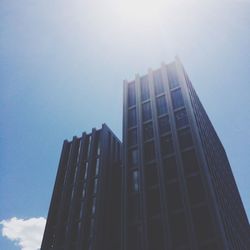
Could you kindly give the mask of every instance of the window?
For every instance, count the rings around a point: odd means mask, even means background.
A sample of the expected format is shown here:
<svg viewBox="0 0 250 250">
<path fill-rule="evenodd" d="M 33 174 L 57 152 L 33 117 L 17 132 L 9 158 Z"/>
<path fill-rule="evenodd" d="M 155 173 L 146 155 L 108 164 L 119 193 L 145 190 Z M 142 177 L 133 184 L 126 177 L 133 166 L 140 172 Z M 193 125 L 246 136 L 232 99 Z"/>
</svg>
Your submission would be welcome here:
<svg viewBox="0 0 250 250">
<path fill-rule="evenodd" d="M 149 216 L 158 215 L 156 214 L 160 213 L 160 196 L 159 189 L 158 187 L 154 187 L 147 190 L 147 208 Z"/>
<path fill-rule="evenodd" d="M 98 157 L 96 160 L 96 164 L 95 175 L 98 175 L 99 174 L 100 166 L 100 160 Z"/>
<path fill-rule="evenodd" d="M 194 172 L 198 171 L 199 168 L 197 160 L 195 153 L 195 151 L 194 150 L 190 150 L 182 153 L 182 157 L 183 165 L 185 173 L 186 174 L 194 173 Z"/>
<path fill-rule="evenodd" d="M 133 130 L 129 130 L 128 133 L 128 145 L 131 146 L 137 144 L 137 129 L 131 129 Z"/>
<path fill-rule="evenodd" d="M 206 240 L 213 237 L 214 231 L 213 225 L 212 218 L 208 209 L 206 206 L 201 206 L 192 209 L 193 220 L 198 241 L 201 241 Z"/>
<path fill-rule="evenodd" d="M 167 183 L 166 186 L 166 195 L 168 207 L 170 210 L 171 211 L 182 208 L 182 199 L 179 184 L 176 180 L 175 182 Z"/>
<path fill-rule="evenodd" d="M 148 123 L 143 125 L 143 132 L 144 140 L 147 140 L 153 137 L 153 126 L 152 122 L 150 122 Z"/>
<path fill-rule="evenodd" d="M 161 73 L 161 70 L 158 70 L 154 72 L 153 76 L 154 80 L 154 84 L 155 94 L 157 95 L 164 92 L 163 81 Z"/>
<path fill-rule="evenodd" d="M 138 170 L 133 170 L 135 171 L 131 171 L 129 174 L 129 178 L 128 181 L 129 191 L 132 192 L 138 192 L 139 190 L 139 174 Z"/>
<path fill-rule="evenodd" d="M 136 125 L 136 109 L 134 108 L 129 110 L 128 111 L 128 127 L 131 127 Z"/>
<path fill-rule="evenodd" d="M 134 167 L 138 165 L 138 159 L 139 161 L 138 153 L 138 149 L 136 148 L 134 149 L 129 150 L 128 155 L 128 161 L 129 167 Z"/>
<path fill-rule="evenodd" d="M 144 101 L 148 99 L 149 99 L 150 95 L 149 89 L 148 76 L 145 76 L 141 78 L 141 100 Z"/>
<path fill-rule="evenodd" d="M 139 219 L 140 215 L 140 198 L 139 194 L 131 194 L 128 198 L 128 213 L 129 221 L 134 222 L 134 221 Z"/>
<path fill-rule="evenodd" d="M 145 169 L 145 177 L 146 185 L 148 186 L 152 186 L 157 184 L 158 182 L 158 175 L 157 171 L 156 164 L 149 164 L 151 165 L 146 165 L 144 169 Z"/>
<path fill-rule="evenodd" d="M 187 178 L 187 187 L 190 200 L 191 204 L 195 204 L 204 201 L 205 197 L 205 193 L 204 188 L 201 179 L 202 178 L 198 175 L 197 175 Z"/>
<path fill-rule="evenodd" d="M 184 101 L 182 95 L 180 87 L 179 89 L 172 91 L 171 94 L 173 106 L 174 109 L 184 106 Z"/>
<path fill-rule="evenodd" d="M 176 161 L 174 157 L 170 157 L 172 158 L 168 158 L 164 159 L 164 163 L 163 161 L 164 166 L 163 166 L 165 178 L 168 181 L 170 181 L 177 178 L 177 168 Z"/>
<path fill-rule="evenodd" d="M 142 227 L 140 225 L 136 225 L 136 226 L 129 227 L 128 234 L 128 248 L 126 249 L 133 250 L 143 250 L 142 247 Z"/>
<path fill-rule="evenodd" d="M 85 169 L 84 180 L 88 179 L 87 178 L 88 173 L 88 169 L 89 165 L 87 161 L 85 167 Z"/>
<path fill-rule="evenodd" d="M 171 216 L 170 219 L 170 226 L 172 234 L 173 243 L 175 247 L 177 247 L 186 244 L 188 241 L 188 235 L 186 222 L 184 213 L 178 213 L 176 214 Z"/>
<path fill-rule="evenodd" d="M 179 141 L 181 149 L 184 149 L 188 147 L 192 146 L 193 142 L 192 143 L 192 138 L 191 133 L 189 128 L 181 130 L 178 133 Z"/>
<path fill-rule="evenodd" d="M 175 114 L 176 127 L 179 128 L 187 125 L 188 124 L 188 120 L 186 110 L 184 109 L 178 111 L 176 111 Z"/>
<path fill-rule="evenodd" d="M 169 135 L 167 136 L 161 137 L 160 142 L 161 140 L 161 151 L 162 155 L 166 155 L 170 154 L 174 152 L 173 144 L 171 135 Z"/>
<path fill-rule="evenodd" d="M 160 134 L 166 133 L 170 131 L 171 130 L 169 121 L 169 117 L 167 116 L 163 116 L 165 117 L 162 117 L 158 119 L 159 129 Z"/>
<path fill-rule="evenodd" d="M 135 83 L 133 82 L 129 84 L 128 85 L 128 107 L 129 107 L 136 104 L 136 100 L 135 87 Z"/>
<path fill-rule="evenodd" d="M 158 115 L 161 115 L 167 113 L 167 106 L 165 96 L 164 94 L 163 96 L 161 96 L 157 98 L 156 99 L 156 103 L 157 111 Z"/>
<path fill-rule="evenodd" d="M 152 161 L 155 157 L 155 152 L 154 143 L 152 142 L 148 142 L 144 144 L 144 155 L 145 161 Z"/>
<path fill-rule="evenodd" d="M 93 197 L 92 203 L 91 214 L 94 215 L 96 211 L 96 197 Z"/>
<path fill-rule="evenodd" d="M 97 191 L 98 183 L 98 179 L 96 178 L 94 179 L 93 188 L 93 193 L 96 193 Z"/>
<path fill-rule="evenodd" d="M 178 76 L 176 70 L 176 66 L 174 62 L 173 64 L 169 64 L 167 68 L 168 79 L 169 81 L 170 89 L 171 89 L 178 86 L 179 85 Z"/>
<path fill-rule="evenodd" d="M 151 111 L 150 102 L 149 102 L 142 104 L 142 115 L 143 121 L 147 121 L 147 120 L 151 119 L 152 116 Z"/>
<path fill-rule="evenodd" d="M 151 221 L 148 228 L 149 232 L 148 234 L 149 240 L 149 250 L 162 250 L 164 249 L 163 236 L 162 222 L 158 219 L 155 219 Z"/>
</svg>

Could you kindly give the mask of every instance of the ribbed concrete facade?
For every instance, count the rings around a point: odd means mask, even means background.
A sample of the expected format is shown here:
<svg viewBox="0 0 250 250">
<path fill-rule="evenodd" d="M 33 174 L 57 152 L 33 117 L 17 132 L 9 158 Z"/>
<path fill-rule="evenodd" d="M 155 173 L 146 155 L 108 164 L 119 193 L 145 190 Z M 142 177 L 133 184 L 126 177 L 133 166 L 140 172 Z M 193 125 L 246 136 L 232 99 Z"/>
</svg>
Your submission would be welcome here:
<svg viewBox="0 0 250 250">
<path fill-rule="evenodd" d="M 137 75 L 134 81 L 124 82 L 123 137 L 124 152 L 123 163 L 123 221 L 122 250 L 162 250 L 189 249 L 194 250 L 249 249 L 249 224 L 224 149 L 195 92 L 178 58 L 168 65 L 163 64 L 159 70 L 149 70 L 148 74 L 143 76 Z"/>
<path fill-rule="evenodd" d="M 93 129 L 91 134 L 83 133 L 80 138 L 74 137 L 72 141 L 64 141 L 62 152 L 57 175 L 50 207 L 41 249 L 43 250 L 54 249 L 58 250 L 91 249 L 101 250 L 120 249 L 121 209 L 121 143 L 108 127 L 104 124 L 100 130 Z"/>
</svg>

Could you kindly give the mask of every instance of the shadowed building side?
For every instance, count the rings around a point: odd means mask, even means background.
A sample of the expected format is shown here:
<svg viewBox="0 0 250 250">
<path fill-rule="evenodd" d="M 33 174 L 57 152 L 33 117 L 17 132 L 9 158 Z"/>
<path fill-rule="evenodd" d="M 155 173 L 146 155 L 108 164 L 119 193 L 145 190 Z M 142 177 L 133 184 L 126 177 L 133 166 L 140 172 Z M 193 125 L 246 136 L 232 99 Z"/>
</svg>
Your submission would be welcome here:
<svg viewBox="0 0 250 250">
<path fill-rule="evenodd" d="M 100 130 L 93 129 L 91 134 L 83 133 L 81 138 L 73 137 L 72 142 L 64 141 L 62 152 L 53 193 L 41 248 L 42 250 L 53 249 L 97 249 L 117 249 L 120 247 L 121 209 L 121 142 L 104 123 Z"/>
</svg>

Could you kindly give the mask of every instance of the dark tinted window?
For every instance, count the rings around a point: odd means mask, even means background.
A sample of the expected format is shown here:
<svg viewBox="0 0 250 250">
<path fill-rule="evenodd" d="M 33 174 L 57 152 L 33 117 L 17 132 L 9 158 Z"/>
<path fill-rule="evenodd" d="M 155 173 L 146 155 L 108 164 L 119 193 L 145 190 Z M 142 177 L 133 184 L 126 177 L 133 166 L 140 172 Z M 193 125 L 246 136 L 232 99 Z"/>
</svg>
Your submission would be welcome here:
<svg viewBox="0 0 250 250">
<path fill-rule="evenodd" d="M 153 188 L 151 188 L 147 190 L 147 205 L 149 216 L 152 216 L 158 214 L 160 211 L 160 197 L 159 188 L 157 187 Z"/>
<path fill-rule="evenodd" d="M 128 185 L 130 193 L 131 192 L 138 192 L 139 190 L 139 174 L 138 170 L 134 170 L 134 171 L 129 172 Z"/>
<path fill-rule="evenodd" d="M 150 95 L 149 89 L 148 76 L 145 76 L 141 78 L 141 100 L 143 101 L 149 99 Z"/>
<path fill-rule="evenodd" d="M 136 109 L 134 108 L 129 110 L 128 111 L 128 125 L 129 127 L 137 125 L 136 124 Z"/>
<path fill-rule="evenodd" d="M 204 201 L 205 197 L 205 193 L 201 179 L 202 178 L 198 175 L 197 175 L 190 177 L 186 180 L 188 192 L 189 193 L 189 197 L 191 204 L 195 204 Z"/>
<path fill-rule="evenodd" d="M 131 106 L 136 104 L 136 99 L 135 88 L 135 84 L 134 82 L 129 84 L 128 85 L 128 106 Z"/>
<path fill-rule="evenodd" d="M 179 128 L 185 126 L 188 124 L 188 120 L 186 111 L 187 110 L 184 109 L 180 110 L 176 112 L 175 111 L 175 115 L 176 127 Z"/>
<path fill-rule="evenodd" d="M 129 226 L 128 235 L 128 249 L 131 250 L 142 250 L 142 230 L 141 226 L 137 225 L 136 226 L 130 227 Z"/>
<path fill-rule="evenodd" d="M 154 143 L 152 142 L 148 142 L 144 144 L 144 155 L 145 161 L 150 161 L 154 159 L 155 157 L 155 152 Z"/>
<path fill-rule="evenodd" d="M 184 130 L 180 130 L 178 133 L 179 141 L 181 149 L 182 149 L 192 146 L 193 142 L 192 143 L 192 138 L 191 134 L 190 129 L 182 129 Z"/>
<path fill-rule="evenodd" d="M 169 64 L 167 68 L 167 71 L 168 77 L 170 88 L 171 89 L 179 85 L 179 82 L 176 70 L 176 66 L 174 62 L 173 64 Z"/>
<path fill-rule="evenodd" d="M 143 132 L 144 140 L 145 140 L 149 139 L 153 137 L 153 126 L 152 122 L 150 122 L 148 123 L 143 125 Z"/>
<path fill-rule="evenodd" d="M 157 95 L 164 92 L 163 81 L 161 73 L 161 70 L 158 70 L 154 72 L 153 76 L 154 80 L 154 84 L 155 94 Z"/>
<path fill-rule="evenodd" d="M 150 221 L 148 229 L 149 230 L 148 234 L 149 240 L 149 250 L 162 250 L 164 249 L 163 240 L 163 234 L 162 223 L 159 219 L 155 219 Z"/>
<path fill-rule="evenodd" d="M 195 229 L 196 234 L 199 241 L 202 241 L 213 237 L 213 232 L 214 234 L 213 228 L 213 224 L 211 216 L 207 207 L 205 206 L 198 207 L 194 208 L 193 207 L 192 212 Z"/>
<path fill-rule="evenodd" d="M 150 102 L 148 102 L 143 104 L 142 105 L 142 115 L 143 121 L 147 121 L 147 120 L 151 119 L 151 107 Z"/>
<path fill-rule="evenodd" d="M 144 169 L 145 169 L 145 177 L 146 185 L 148 186 L 152 186 L 158 184 L 158 176 L 157 169 L 155 164 L 149 164 L 151 165 L 146 165 Z"/>
<path fill-rule="evenodd" d="M 167 183 L 166 185 L 166 189 L 167 203 L 170 210 L 171 211 L 175 210 L 176 209 L 180 209 L 182 206 L 182 199 L 179 184 L 176 180 L 175 182 Z"/>
<path fill-rule="evenodd" d="M 129 130 L 128 133 L 128 142 L 129 146 L 137 144 L 137 129 L 131 129 L 133 130 Z"/>
<path fill-rule="evenodd" d="M 161 115 L 167 113 L 167 106 L 165 96 L 164 94 L 163 96 L 161 96 L 157 98 L 156 99 L 156 103 L 157 111 L 158 115 Z"/>
<path fill-rule="evenodd" d="M 195 153 L 195 151 L 193 150 L 188 150 L 190 151 L 183 152 L 182 155 L 182 159 L 185 173 L 188 174 L 198 171 L 199 168 L 197 160 Z"/>
<path fill-rule="evenodd" d="M 170 154 L 174 152 L 173 144 L 172 139 L 172 138 L 169 134 L 168 136 L 165 136 L 161 137 L 161 153 L 164 155 Z"/>
<path fill-rule="evenodd" d="M 162 117 L 158 119 L 159 129 L 160 134 L 162 134 L 170 131 L 171 127 L 170 129 L 169 117 L 167 116 L 163 116 L 165 117 Z"/>
<path fill-rule="evenodd" d="M 174 109 L 184 106 L 184 103 L 181 91 L 181 89 L 178 89 L 173 91 L 172 90 L 171 94 L 173 106 Z"/>
<path fill-rule="evenodd" d="M 140 202 L 139 198 L 140 198 L 139 194 L 133 194 L 129 196 L 128 201 L 128 216 L 130 221 L 134 221 L 138 219 L 139 219 L 140 215 Z"/>
<path fill-rule="evenodd" d="M 174 157 L 170 157 L 172 158 L 168 158 L 164 159 L 163 164 L 164 173 L 165 177 L 166 180 L 169 181 L 177 178 L 177 168 L 176 161 Z"/>
<path fill-rule="evenodd" d="M 128 151 L 128 161 L 129 167 L 134 167 L 138 165 L 139 156 L 138 155 L 138 149 L 136 148 L 134 149 L 132 149 Z"/>
<path fill-rule="evenodd" d="M 172 216 L 171 215 L 170 222 L 170 227 L 171 229 L 173 242 L 175 246 L 179 246 L 184 244 L 187 243 L 188 239 L 187 227 L 186 225 L 185 214 L 183 213 L 179 213 Z"/>
</svg>

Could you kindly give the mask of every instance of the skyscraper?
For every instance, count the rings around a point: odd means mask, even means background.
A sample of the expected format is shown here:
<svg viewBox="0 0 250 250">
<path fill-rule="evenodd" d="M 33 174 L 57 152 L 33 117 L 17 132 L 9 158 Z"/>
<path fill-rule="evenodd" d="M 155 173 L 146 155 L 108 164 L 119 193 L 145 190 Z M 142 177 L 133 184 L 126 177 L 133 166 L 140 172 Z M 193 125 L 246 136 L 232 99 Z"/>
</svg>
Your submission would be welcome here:
<svg viewBox="0 0 250 250">
<path fill-rule="evenodd" d="M 180 61 L 176 58 L 174 62 L 162 65 L 160 69 L 154 71 L 150 70 L 147 75 L 141 76 L 137 75 L 134 81 L 124 81 L 123 124 L 123 181 L 122 244 L 122 250 L 193 250 L 250 249 L 250 233 L 248 220 L 224 149 Z"/>
<path fill-rule="evenodd" d="M 83 133 L 80 138 L 74 137 L 72 141 L 65 140 L 63 146 L 55 184 L 47 221 L 41 248 L 43 250 L 54 249 L 58 250 L 91 249 L 99 250 L 120 249 L 121 222 L 120 224 L 121 212 L 121 144 L 119 140 L 104 123 L 100 130 L 93 129 L 91 134 Z"/>
</svg>

